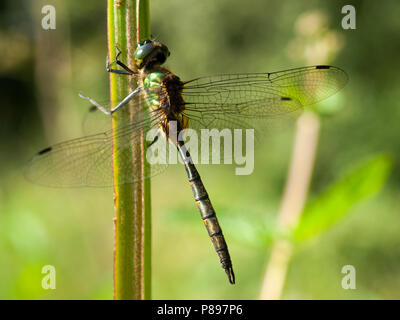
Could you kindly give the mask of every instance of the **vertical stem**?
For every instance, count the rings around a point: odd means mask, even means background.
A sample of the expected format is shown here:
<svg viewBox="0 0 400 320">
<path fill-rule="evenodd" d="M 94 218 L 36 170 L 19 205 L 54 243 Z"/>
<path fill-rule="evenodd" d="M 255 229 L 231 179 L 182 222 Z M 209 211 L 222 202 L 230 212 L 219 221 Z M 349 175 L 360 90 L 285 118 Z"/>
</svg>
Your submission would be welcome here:
<svg viewBox="0 0 400 320">
<path fill-rule="evenodd" d="M 280 210 L 278 216 L 278 226 L 285 232 L 296 226 L 300 217 L 305 203 L 312 174 L 319 133 L 319 127 L 320 125 L 318 116 L 310 112 L 304 112 L 302 116 L 298 119 L 295 139 L 294 150 L 291 161 L 290 169 Z M 269 261 L 266 269 L 263 283 L 260 295 L 260 299 L 280 299 L 284 285 L 288 265 L 290 261 L 292 250 L 292 243 L 287 240 L 277 240 L 272 247 Z"/>
<path fill-rule="evenodd" d="M 149 169 L 145 160 L 144 131 L 139 144 L 137 140 L 132 141 L 131 137 L 114 137 L 113 150 L 121 149 L 128 143 L 132 147 L 122 155 L 113 152 L 114 196 L 114 204 L 116 215 L 114 220 L 115 236 L 114 259 L 114 299 L 151 299 L 151 239 L 150 204 L 150 181 L 144 179 Z M 145 37 L 149 36 L 148 0 L 122 0 L 116 1 L 108 0 L 108 53 L 111 61 L 116 55 L 116 44 L 122 52 L 121 58 L 131 69 L 135 69 L 133 56 L 138 40 L 137 35 Z M 110 90 L 111 106 L 114 107 L 117 102 L 122 100 L 128 93 L 134 90 L 137 84 L 137 78 L 110 73 Z M 118 132 L 118 128 L 129 123 L 132 118 L 138 119 L 141 115 L 142 109 L 130 107 L 124 108 L 115 113 L 112 120 L 112 129 Z M 123 181 L 132 180 L 128 177 L 134 177 L 136 182 L 129 184 L 119 184 Z"/>
</svg>

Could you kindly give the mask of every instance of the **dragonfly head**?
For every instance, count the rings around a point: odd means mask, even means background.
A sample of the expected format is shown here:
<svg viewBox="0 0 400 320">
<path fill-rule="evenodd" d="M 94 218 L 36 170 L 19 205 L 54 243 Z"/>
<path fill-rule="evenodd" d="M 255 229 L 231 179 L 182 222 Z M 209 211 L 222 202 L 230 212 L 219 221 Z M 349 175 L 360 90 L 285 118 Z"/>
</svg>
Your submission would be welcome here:
<svg viewBox="0 0 400 320">
<path fill-rule="evenodd" d="M 160 65 L 164 63 L 170 54 L 168 48 L 164 45 L 155 41 L 151 40 L 145 40 L 138 44 L 136 51 L 134 52 L 135 62 L 138 69 L 145 67 L 153 67 L 156 65 Z"/>
</svg>

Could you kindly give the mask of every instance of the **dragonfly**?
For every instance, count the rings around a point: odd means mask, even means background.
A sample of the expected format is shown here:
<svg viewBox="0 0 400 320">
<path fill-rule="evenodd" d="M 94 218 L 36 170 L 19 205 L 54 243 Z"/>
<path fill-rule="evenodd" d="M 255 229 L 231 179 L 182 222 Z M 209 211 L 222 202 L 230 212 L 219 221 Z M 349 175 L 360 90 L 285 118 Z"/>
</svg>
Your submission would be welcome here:
<svg viewBox="0 0 400 320">
<path fill-rule="evenodd" d="M 176 123 L 178 133 L 188 128 L 199 131 L 206 128 L 250 128 L 257 129 L 267 124 L 270 119 L 293 113 L 332 95 L 346 85 L 348 78 L 346 72 L 336 66 L 320 65 L 296 68 L 277 72 L 230 74 L 215 75 L 196 78 L 188 81 L 183 81 L 163 65 L 170 54 L 167 45 L 148 39 L 139 43 L 134 54 L 134 71 L 120 60 L 120 49 L 112 62 L 107 58 L 107 71 L 123 76 L 131 76 L 137 78 L 137 88 L 130 93 L 112 108 L 107 108 L 90 97 L 80 96 L 93 104 L 93 109 L 101 112 L 110 117 L 126 105 L 140 107 L 144 101 L 147 105 L 138 117 L 134 117 L 127 123 L 119 127 L 102 132 L 59 143 L 41 150 L 31 159 L 25 171 L 26 177 L 33 182 L 44 185 L 70 187 L 112 185 L 112 158 L 118 156 L 124 165 L 123 155 L 133 144 L 140 143 L 143 130 L 158 129 L 161 135 L 156 135 L 149 148 L 158 140 L 164 140 L 178 152 L 184 166 L 201 217 L 221 264 L 231 284 L 235 284 L 235 276 L 229 251 L 212 203 L 187 147 L 183 140 L 171 138 L 169 126 L 172 122 Z M 167 165 L 151 164 L 150 169 L 144 178 L 160 173 Z M 132 183 L 144 177 L 127 176 L 120 179 L 117 184 Z M 113 148 L 113 141 L 117 138 L 127 142 Z M 126 157 L 126 166 L 130 165 L 131 158 Z"/>
</svg>

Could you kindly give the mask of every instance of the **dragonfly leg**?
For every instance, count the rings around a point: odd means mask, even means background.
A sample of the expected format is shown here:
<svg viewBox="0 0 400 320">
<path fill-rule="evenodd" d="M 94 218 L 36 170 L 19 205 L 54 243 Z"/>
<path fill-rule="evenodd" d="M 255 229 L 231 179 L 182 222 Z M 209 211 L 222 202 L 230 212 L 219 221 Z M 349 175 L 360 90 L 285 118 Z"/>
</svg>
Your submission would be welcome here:
<svg viewBox="0 0 400 320">
<path fill-rule="evenodd" d="M 125 105 L 131 100 L 137 96 L 141 89 L 141 87 L 138 87 L 133 91 L 126 96 L 119 104 L 109 111 L 110 110 L 108 110 L 93 99 L 85 96 L 80 93 L 79 94 L 80 97 L 87 100 L 91 103 L 98 109 L 104 113 L 104 114 L 111 115 L 116 111 Z"/>
<path fill-rule="evenodd" d="M 121 50 L 116 46 L 117 51 L 118 51 L 116 56 L 112 62 L 110 64 L 108 55 L 107 54 L 106 61 L 106 68 L 107 72 L 119 74 L 130 75 L 136 74 L 136 73 L 118 59 L 121 53 Z M 115 63 L 123 68 L 125 70 L 113 69 L 111 67 L 112 63 Z"/>
</svg>

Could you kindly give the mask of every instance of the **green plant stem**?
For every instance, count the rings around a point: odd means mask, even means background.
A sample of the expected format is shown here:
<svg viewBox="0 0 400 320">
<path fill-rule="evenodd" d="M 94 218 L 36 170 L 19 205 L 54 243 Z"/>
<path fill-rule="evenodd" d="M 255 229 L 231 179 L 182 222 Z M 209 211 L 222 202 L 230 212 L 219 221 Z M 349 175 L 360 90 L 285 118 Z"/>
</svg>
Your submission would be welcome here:
<svg viewBox="0 0 400 320">
<path fill-rule="evenodd" d="M 114 204 L 116 215 L 114 221 L 115 235 L 114 258 L 114 299 L 150 299 L 151 295 L 151 232 L 150 209 L 150 180 L 144 178 L 148 169 L 145 159 L 144 132 L 142 132 L 141 140 L 132 141 L 131 137 L 123 137 L 114 135 L 113 150 L 122 149 L 129 143 L 132 147 L 121 156 L 113 152 L 114 196 Z M 111 62 L 116 55 L 116 44 L 122 53 L 121 58 L 131 69 L 135 69 L 133 55 L 137 42 L 137 37 L 149 37 L 149 19 L 148 0 L 122 0 L 116 1 L 108 0 L 108 52 Z M 134 90 L 137 84 L 137 78 L 128 76 L 110 73 L 110 89 L 111 107 L 121 100 L 130 92 Z M 132 118 L 139 119 L 143 110 L 129 106 L 121 109 L 113 115 L 112 126 L 114 131 L 118 131 L 118 128 L 129 123 Z M 129 180 L 133 176 L 137 182 L 130 184 L 119 184 L 123 181 Z M 136 1 L 140 1 L 139 6 Z"/>
<path fill-rule="evenodd" d="M 306 200 L 313 169 L 315 156 L 317 150 L 320 125 L 319 117 L 308 110 L 302 114 L 297 123 L 294 148 L 284 194 L 280 210 L 278 214 L 278 227 L 285 233 L 290 232 L 298 223 Z M 271 249 L 270 258 L 265 273 L 260 295 L 260 299 L 265 300 L 276 300 L 281 298 L 286 276 L 287 270 L 292 254 L 292 244 L 289 240 L 283 239 L 276 240 Z"/>
</svg>

